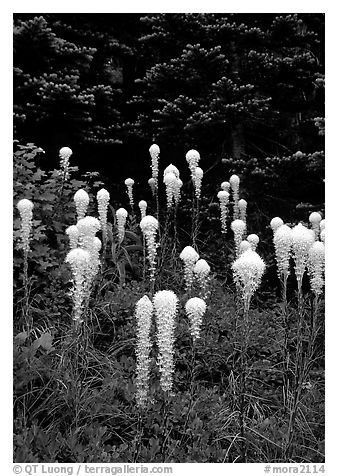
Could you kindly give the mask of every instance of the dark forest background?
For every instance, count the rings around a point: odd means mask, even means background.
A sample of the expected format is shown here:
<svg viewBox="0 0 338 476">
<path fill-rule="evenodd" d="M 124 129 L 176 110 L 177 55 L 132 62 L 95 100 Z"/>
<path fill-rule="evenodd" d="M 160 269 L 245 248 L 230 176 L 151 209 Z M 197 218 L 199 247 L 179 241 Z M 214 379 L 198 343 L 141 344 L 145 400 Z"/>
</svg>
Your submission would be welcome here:
<svg viewBox="0 0 338 476">
<path fill-rule="evenodd" d="M 14 14 L 14 136 L 21 144 L 32 142 L 46 150 L 42 165 L 47 169 L 57 166 L 59 147 L 68 146 L 74 151 L 73 160 L 82 170 L 97 170 L 102 174 L 107 185 L 112 187 L 131 175 L 142 190 L 150 176 L 148 148 L 154 141 L 160 146 L 162 167 L 172 162 L 180 168 L 185 162 L 185 152 L 193 148 L 200 152 L 205 176 L 204 185 L 213 184 L 213 193 L 217 193 L 215 183 L 224 180 L 232 173 L 240 174 L 246 192 L 267 212 L 290 216 L 300 210 L 321 208 L 324 194 L 324 14 L 156 14 Z"/>
</svg>

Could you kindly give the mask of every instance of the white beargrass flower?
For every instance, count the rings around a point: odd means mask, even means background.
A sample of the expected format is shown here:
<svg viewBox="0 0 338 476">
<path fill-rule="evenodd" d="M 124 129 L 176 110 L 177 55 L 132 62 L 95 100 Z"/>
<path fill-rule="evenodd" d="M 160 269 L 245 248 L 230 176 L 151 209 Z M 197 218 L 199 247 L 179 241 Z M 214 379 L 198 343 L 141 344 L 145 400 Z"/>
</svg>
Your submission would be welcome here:
<svg viewBox="0 0 338 476">
<path fill-rule="evenodd" d="M 146 215 L 147 206 L 147 202 L 145 200 L 141 200 L 138 204 L 141 214 L 141 219 L 145 217 Z"/>
<path fill-rule="evenodd" d="M 196 167 L 198 166 L 200 158 L 200 155 L 198 151 L 191 149 L 193 150 L 189 150 L 186 155 L 186 159 L 190 170 L 193 183 L 195 182 L 195 175 Z"/>
<path fill-rule="evenodd" d="M 202 180 L 203 176 L 203 171 L 200 167 L 196 167 L 195 170 L 195 178 L 194 183 L 196 194 L 197 199 L 200 199 L 201 193 Z"/>
<path fill-rule="evenodd" d="M 253 251 L 256 251 L 257 246 L 259 242 L 259 238 L 257 234 L 249 234 L 246 239 L 250 244 Z"/>
<path fill-rule="evenodd" d="M 233 196 L 233 220 L 235 220 L 239 218 L 239 209 L 238 205 L 239 199 L 239 188 L 240 180 L 238 176 L 236 175 L 232 175 L 229 180 Z"/>
<path fill-rule="evenodd" d="M 325 219 L 322 219 L 319 224 L 320 228 L 321 231 L 325 229 Z"/>
<path fill-rule="evenodd" d="M 292 231 L 290 227 L 284 224 L 279 226 L 274 234 L 273 240 L 275 249 L 278 273 L 280 279 L 287 279 L 289 272 L 289 262 L 291 254 L 292 238 Z"/>
<path fill-rule="evenodd" d="M 83 322 L 82 316 L 83 310 L 83 305 L 84 301 L 87 296 L 88 288 L 88 273 L 90 262 L 90 255 L 89 251 L 81 248 L 75 248 L 70 251 L 67 255 L 65 261 L 70 264 L 73 277 L 73 288 L 71 292 L 73 300 L 74 308 L 74 315 L 73 320 L 77 323 Z"/>
<path fill-rule="evenodd" d="M 66 229 L 66 233 L 68 236 L 69 240 L 70 248 L 73 249 L 78 247 L 79 235 L 79 230 L 77 226 L 75 225 L 71 225 Z"/>
<path fill-rule="evenodd" d="M 320 223 L 322 219 L 322 217 L 320 213 L 316 212 L 312 212 L 309 217 L 309 221 L 311 224 L 312 230 L 314 231 L 316 241 L 319 237 L 320 231 Z"/>
<path fill-rule="evenodd" d="M 88 266 L 87 283 L 89 289 L 94 278 L 98 272 L 100 266 L 100 262 L 99 251 L 102 245 L 100 240 L 94 235 L 100 230 L 101 226 L 99 221 L 96 217 L 87 216 L 84 218 L 80 219 L 76 225 L 79 231 L 79 235 L 78 242 L 80 247 L 88 251 L 90 256 L 90 261 Z"/>
<path fill-rule="evenodd" d="M 278 228 L 285 223 L 283 221 L 280 217 L 275 217 L 270 221 L 270 225 L 273 231 L 274 234 Z"/>
<path fill-rule="evenodd" d="M 155 280 L 156 260 L 156 252 L 157 248 L 156 239 L 156 235 L 159 225 L 158 220 L 154 217 L 150 215 L 146 215 L 140 222 L 140 227 L 145 237 L 147 247 L 149 266 L 150 264 L 150 280 L 153 281 Z"/>
<path fill-rule="evenodd" d="M 156 318 L 157 338 L 157 342 L 159 353 L 158 358 L 158 362 L 160 374 L 160 384 L 163 391 L 171 391 L 172 387 L 172 381 L 174 369 L 174 340 L 175 320 L 178 303 L 178 299 L 174 292 L 165 290 L 163 291 L 158 291 L 153 298 L 153 302 Z"/>
<path fill-rule="evenodd" d="M 157 189 L 158 185 L 158 165 L 160 153 L 160 149 L 158 145 L 153 143 L 149 149 L 149 150 L 151 158 L 151 162 L 152 176 L 154 182 L 154 186 L 155 190 Z"/>
<path fill-rule="evenodd" d="M 187 290 L 190 290 L 192 286 L 193 281 L 194 267 L 199 258 L 199 254 L 195 251 L 193 247 L 189 246 L 186 246 L 182 251 L 179 256 L 182 260 L 184 264 L 184 278 Z"/>
<path fill-rule="evenodd" d="M 243 239 L 244 234 L 246 229 L 246 225 L 244 221 L 239 219 L 237 219 L 231 222 L 231 228 L 234 234 L 235 247 L 236 257 L 237 255 L 238 257 L 240 244 Z"/>
<path fill-rule="evenodd" d="M 85 190 L 81 189 L 80 189 L 75 193 L 74 197 L 74 201 L 76 206 L 77 218 L 79 220 L 85 217 L 90 199 L 88 194 Z"/>
<path fill-rule="evenodd" d="M 154 197 L 156 190 L 156 182 L 154 178 L 150 178 L 148 181 L 148 183 L 151 189 L 152 194 Z"/>
<path fill-rule="evenodd" d="M 98 210 L 101 227 L 103 240 L 105 244 L 107 240 L 107 214 L 110 197 L 109 193 L 106 189 L 102 188 L 97 193 Z"/>
<path fill-rule="evenodd" d="M 30 239 L 32 228 L 33 211 L 34 206 L 33 202 L 27 199 L 21 199 L 17 204 L 17 208 L 20 214 L 21 220 L 20 238 L 20 242 L 19 246 L 23 251 L 27 255 L 30 250 Z"/>
<path fill-rule="evenodd" d="M 320 238 L 323 243 L 325 244 L 325 228 L 321 231 L 320 236 Z"/>
<path fill-rule="evenodd" d="M 177 181 L 175 174 L 172 172 L 168 172 L 168 173 L 164 175 L 163 181 L 166 187 L 167 208 L 169 209 L 172 207 L 173 203 L 176 185 L 176 181 Z"/>
<path fill-rule="evenodd" d="M 234 281 L 240 290 L 246 309 L 248 310 L 253 293 L 258 289 L 266 266 L 262 258 L 254 251 L 249 249 L 241 254 L 237 260 L 232 265 L 234 276 Z"/>
<path fill-rule="evenodd" d="M 239 213 L 239 217 L 245 224 L 246 222 L 246 217 L 247 205 L 247 201 L 243 199 L 240 199 L 238 202 Z"/>
<path fill-rule="evenodd" d="M 146 404 L 149 388 L 150 362 L 150 353 L 151 347 L 150 332 L 153 310 L 153 304 L 146 294 L 141 299 L 137 301 L 135 314 L 136 316 L 136 323 L 137 327 L 136 332 L 137 337 L 136 346 L 136 401 L 138 406 L 142 407 Z"/>
<path fill-rule="evenodd" d="M 295 271 L 297 279 L 298 285 L 298 290 L 300 290 L 304 273 L 308 259 L 308 255 L 310 247 L 314 243 L 315 239 L 315 235 L 313 231 L 307 228 L 300 223 L 292 229 L 292 253 L 295 263 Z"/>
<path fill-rule="evenodd" d="M 190 324 L 190 332 L 192 336 L 194 342 L 200 337 L 200 333 L 202 321 L 204 315 L 206 310 L 206 304 L 204 300 L 198 297 L 193 297 L 188 300 L 185 305 L 185 310 L 189 318 Z"/>
<path fill-rule="evenodd" d="M 230 188 L 230 183 L 227 181 L 223 181 L 221 184 L 221 189 L 225 191 L 229 192 Z"/>
<path fill-rule="evenodd" d="M 121 244 L 123 240 L 125 235 L 125 229 L 126 221 L 128 214 L 127 210 L 123 208 L 119 208 L 116 212 L 116 216 L 118 232 L 118 240 Z"/>
<path fill-rule="evenodd" d="M 128 178 L 125 180 L 125 184 L 127 188 L 127 192 L 129 199 L 131 208 L 133 208 L 134 204 L 133 193 L 133 189 L 134 181 L 132 178 Z"/>
<path fill-rule="evenodd" d="M 59 151 L 60 165 L 61 171 L 60 169 L 59 175 L 61 175 L 62 176 L 64 180 L 68 180 L 69 176 L 69 159 L 73 152 L 72 151 L 69 147 L 62 147 Z"/>
<path fill-rule="evenodd" d="M 208 296 L 208 286 L 210 279 L 210 267 L 206 260 L 202 259 L 199 259 L 195 264 L 193 269 L 194 275 L 199 286 L 201 290 L 201 297 L 205 300 Z"/>
<path fill-rule="evenodd" d="M 317 295 L 321 294 L 323 290 L 324 284 L 325 260 L 325 247 L 324 243 L 319 241 L 315 241 L 311 246 L 309 250 L 308 259 L 308 263 L 307 265 L 310 278 L 310 285 L 313 292 Z"/>
<path fill-rule="evenodd" d="M 181 196 L 181 189 L 183 185 L 183 183 L 181 179 L 179 178 L 177 178 L 175 182 L 174 193 L 174 201 L 176 205 L 180 202 Z"/>
<path fill-rule="evenodd" d="M 177 180 L 180 176 L 180 173 L 177 167 L 172 164 L 170 164 L 164 169 L 163 176 L 170 172 L 174 174 Z"/>
<path fill-rule="evenodd" d="M 221 221 L 222 233 L 226 233 L 227 231 L 227 222 L 226 224 L 228 211 L 227 206 L 229 202 L 229 196 L 230 196 L 229 192 L 225 190 L 222 190 L 218 192 L 217 196 L 219 200 L 220 204 L 221 216 Z"/>
<path fill-rule="evenodd" d="M 239 254 L 241 254 L 249 249 L 252 249 L 252 246 L 249 241 L 245 240 L 243 240 L 240 242 L 239 249 Z"/>
</svg>

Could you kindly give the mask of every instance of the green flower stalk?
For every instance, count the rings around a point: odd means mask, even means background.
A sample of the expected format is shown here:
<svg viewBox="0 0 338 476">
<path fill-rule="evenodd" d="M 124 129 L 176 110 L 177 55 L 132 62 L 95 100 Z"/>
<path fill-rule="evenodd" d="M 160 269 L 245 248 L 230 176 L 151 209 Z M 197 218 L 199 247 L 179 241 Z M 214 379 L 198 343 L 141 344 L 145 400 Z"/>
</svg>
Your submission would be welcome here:
<svg viewBox="0 0 338 476">
<path fill-rule="evenodd" d="M 189 246 L 186 246 L 182 251 L 179 256 L 182 261 L 183 261 L 184 265 L 184 277 L 186 288 L 187 291 L 191 290 L 192 285 L 193 281 L 194 269 L 195 265 L 199 258 L 199 254 L 195 251 L 193 247 Z"/>
<path fill-rule="evenodd" d="M 238 204 L 239 200 L 239 188 L 240 180 L 238 176 L 236 175 L 232 175 L 229 180 L 233 196 L 233 220 L 235 220 L 239 218 L 239 208 Z"/>
<path fill-rule="evenodd" d="M 77 219 L 79 220 L 84 218 L 86 214 L 90 199 L 88 194 L 85 190 L 81 189 L 80 189 L 75 193 L 74 197 L 75 207 L 76 205 Z"/>
<path fill-rule="evenodd" d="M 104 246 L 107 242 L 107 215 L 110 196 L 109 192 L 106 189 L 102 188 L 97 193 L 98 210 L 100 223 L 101 225 L 102 235 Z"/>
<path fill-rule="evenodd" d="M 175 319 L 177 311 L 178 299 L 174 292 L 165 290 L 163 291 L 159 291 L 154 295 L 153 302 L 156 319 L 158 353 L 158 363 L 160 375 L 160 384 L 163 391 L 168 392 L 172 390 L 174 366 L 174 332 L 176 324 Z"/>
<path fill-rule="evenodd" d="M 227 231 L 227 220 L 228 210 L 227 205 L 228 207 L 229 199 L 230 195 L 228 191 L 224 190 L 222 190 L 218 192 L 217 196 L 219 200 L 220 204 L 221 218 L 221 222 L 222 232 L 224 235 Z"/>
<path fill-rule="evenodd" d="M 118 232 L 118 240 L 121 244 L 123 240 L 125 235 L 125 227 L 128 214 L 127 210 L 123 208 L 119 208 L 116 212 L 116 216 Z"/>
<path fill-rule="evenodd" d="M 127 188 L 127 192 L 129 199 L 131 208 L 132 210 L 134 206 L 133 191 L 134 180 L 132 178 L 128 178 L 125 180 L 125 184 Z"/>
<path fill-rule="evenodd" d="M 150 332 L 153 310 L 153 305 L 150 299 L 146 295 L 136 302 L 136 323 L 137 327 L 136 332 L 137 337 L 136 346 L 136 401 L 138 406 L 142 408 L 146 405 L 149 389 L 150 361 L 150 353 L 151 347 Z"/>
<path fill-rule="evenodd" d="M 199 337 L 200 339 L 200 333 L 203 317 L 206 311 L 206 304 L 204 300 L 198 297 L 194 297 L 189 299 L 185 305 L 185 311 L 189 318 L 190 324 L 190 332 L 192 336 L 194 344 Z"/>
</svg>

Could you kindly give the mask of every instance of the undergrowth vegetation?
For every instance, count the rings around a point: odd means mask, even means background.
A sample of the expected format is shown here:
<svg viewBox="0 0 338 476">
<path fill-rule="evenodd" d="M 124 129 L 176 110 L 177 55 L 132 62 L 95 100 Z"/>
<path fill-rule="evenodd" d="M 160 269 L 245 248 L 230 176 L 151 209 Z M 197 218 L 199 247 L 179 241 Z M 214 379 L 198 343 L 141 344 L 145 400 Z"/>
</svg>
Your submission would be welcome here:
<svg viewBox="0 0 338 476">
<path fill-rule="evenodd" d="M 214 186 L 211 198 L 206 195 L 198 151 L 190 150 L 186 156 L 191 178 L 184 184 L 174 164 L 162 170 L 159 147 L 154 143 L 150 148 L 152 176 L 149 180 L 149 188 L 140 202 L 136 201 L 138 183 L 131 178 L 126 178 L 124 203 L 110 203 L 109 193 L 95 172 L 80 175 L 78 168 L 70 165 L 72 152 L 67 146 L 60 149 L 60 169 L 47 172 L 43 168 L 44 152 L 33 144 L 15 145 L 14 162 L 14 456 L 15 462 L 224 462 L 324 462 L 324 312 L 323 291 L 325 227 L 322 210 L 303 216 L 301 223 L 284 223 L 280 217 L 270 217 L 264 227 L 256 229 L 249 198 L 241 199 L 241 181 L 239 176 L 223 177 Z"/>
</svg>

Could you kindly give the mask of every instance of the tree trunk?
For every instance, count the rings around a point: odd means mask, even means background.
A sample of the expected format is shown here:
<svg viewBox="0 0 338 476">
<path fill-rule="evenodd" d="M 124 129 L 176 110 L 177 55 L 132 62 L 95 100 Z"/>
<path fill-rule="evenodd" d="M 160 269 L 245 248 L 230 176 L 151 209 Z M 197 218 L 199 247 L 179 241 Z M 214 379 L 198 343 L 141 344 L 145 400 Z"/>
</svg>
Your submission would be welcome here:
<svg viewBox="0 0 338 476">
<path fill-rule="evenodd" d="M 245 146 L 244 133 L 242 124 L 239 123 L 233 128 L 231 133 L 232 137 L 232 157 L 237 160 L 241 159 L 243 154 L 245 153 Z"/>
</svg>

